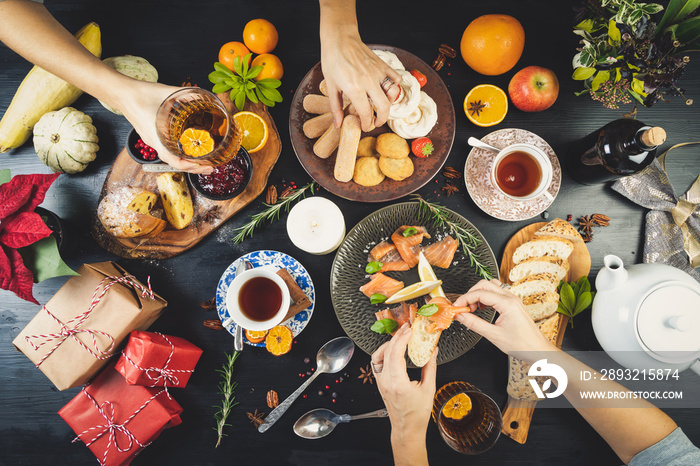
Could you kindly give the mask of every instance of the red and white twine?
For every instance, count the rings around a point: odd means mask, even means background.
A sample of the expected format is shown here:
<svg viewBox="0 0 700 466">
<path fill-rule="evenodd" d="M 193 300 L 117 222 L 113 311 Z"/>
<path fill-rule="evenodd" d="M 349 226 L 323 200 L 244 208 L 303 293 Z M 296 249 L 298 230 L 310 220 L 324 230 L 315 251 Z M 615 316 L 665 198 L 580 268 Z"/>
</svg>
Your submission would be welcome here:
<svg viewBox="0 0 700 466">
<path fill-rule="evenodd" d="M 156 299 L 150 284 L 150 277 L 148 277 L 146 288 L 138 282 L 131 274 L 122 277 L 112 276 L 104 278 L 98 285 L 94 291 L 90 305 L 86 311 L 65 323 L 61 322 L 46 306 L 41 307 L 60 327 L 60 331 L 55 333 L 25 336 L 25 340 L 31 345 L 34 350 L 38 350 L 44 345 L 53 341 L 57 340 L 55 346 L 44 355 L 35 366 L 39 367 L 67 338 L 72 338 L 83 348 L 97 359 L 108 359 L 115 344 L 114 338 L 107 333 L 99 330 L 81 329 L 80 327 L 88 318 L 110 288 L 116 284 L 131 286 L 135 289 L 141 291 L 141 298 Z M 94 350 L 90 348 L 76 336 L 80 333 L 88 333 L 91 337 Z M 106 350 L 100 350 L 97 338 L 98 334 L 108 338 L 110 342 Z M 44 340 L 36 345 L 33 340 Z"/>
<path fill-rule="evenodd" d="M 155 332 L 155 334 L 160 335 L 170 346 L 170 352 L 162 368 L 160 367 L 156 367 L 144 368 L 135 363 L 128 355 L 126 351 L 121 354 L 126 360 L 136 368 L 145 373 L 148 378 L 153 381 L 152 387 L 159 386 L 161 379 L 168 395 L 170 397 L 169 392 L 167 392 L 167 384 L 169 383 L 173 386 L 179 385 L 178 373 L 194 373 L 193 369 L 189 370 L 183 369 L 172 369 L 168 368 L 173 355 L 175 348 L 174 344 L 163 334 Z"/>
</svg>

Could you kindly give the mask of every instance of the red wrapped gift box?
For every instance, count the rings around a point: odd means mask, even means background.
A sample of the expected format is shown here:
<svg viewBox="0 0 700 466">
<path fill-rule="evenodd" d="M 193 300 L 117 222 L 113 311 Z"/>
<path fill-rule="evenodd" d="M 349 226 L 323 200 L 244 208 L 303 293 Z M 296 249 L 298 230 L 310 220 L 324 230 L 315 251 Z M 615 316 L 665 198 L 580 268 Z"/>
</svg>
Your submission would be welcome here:
<svg viewBox="0 0 700 466">
<path fill-rule="evenodd" d="M 152 387 L 185 387 L 202 353 L 201 349 L 182 338 L 144 331 L 131 331 L 127 344 L 116 365 L 116 370 L 122 374 L 129 384 L 141 385 Z"/>
<path fill-rule="evenodd" d="M 128 465 L 138 453 L 151 442 L 166 428 L 181 424 L 180 414 L 183 410 L 178 403 L 169 396 L 166 389 L 129 385 L 123 377 L 115 370 L 113 364 L 108 367 L 57 413 L 71 426 L 78 436 L 74 441 L 82 440 L 103 465 Z"/>
</svg>

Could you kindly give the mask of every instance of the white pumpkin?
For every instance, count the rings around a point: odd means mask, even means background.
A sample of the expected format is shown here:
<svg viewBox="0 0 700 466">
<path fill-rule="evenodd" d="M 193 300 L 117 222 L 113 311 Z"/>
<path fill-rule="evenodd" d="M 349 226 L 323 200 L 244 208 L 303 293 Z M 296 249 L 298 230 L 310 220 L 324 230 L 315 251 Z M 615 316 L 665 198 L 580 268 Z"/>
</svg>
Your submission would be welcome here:
<svg viewBox="0 0 700 466">
<path fill-rule="evenodd" d="M 150 82 L 157 82 L 158 78 L 158 71 L 145 59 L 140 57 L 129 55 L 124 56 L 110 57 L 102 60 L 107 64 L 122 74 L 138 80 Z M 123 114 L 101 101 L 100 102 L 106 109 L 115 114 L 121 115 Z"/>
<path fill-rule="evenodd" d="M 96 129 L 89 116 L 71 107 L 65 107 L 61 110 L 45 113 L 36 124 L 33 130 L 34 134 L 33 139 L 35 150 L 41 161 L 55 172 L 61 172 L 71 174 L 81 172 L 87 167 L 88 163 L 94 160 L 99 149 Z"/>
</svg>

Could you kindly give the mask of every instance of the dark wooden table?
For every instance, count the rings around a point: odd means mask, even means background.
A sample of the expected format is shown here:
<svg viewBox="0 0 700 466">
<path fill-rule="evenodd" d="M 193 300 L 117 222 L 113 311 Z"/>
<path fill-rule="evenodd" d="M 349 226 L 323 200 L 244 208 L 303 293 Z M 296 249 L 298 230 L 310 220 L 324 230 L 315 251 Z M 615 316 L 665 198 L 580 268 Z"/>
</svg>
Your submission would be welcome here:
<svg viewBox="0 0 700 466">
<path fill-rule="evenodd" d="M 340 427 L 331 436 L 317 441 L 299 439 L 290 428 L 299 415 L 317 406 L 357 414 L 383 406 L 376 385 L 363 385 L 357 377 L 370 358 L 359 350 L 348 365 L 346 380 L 336 385 L 334 375 L 322 376 L 267 434 L 258 434 L 245 414 L 256 409 L 266 412 L 265 393 L 274 388 L 283 399 L 304 381 L 298 375 L 310 370 L 317 349 L 329 339 L 343 334 L 330 301 L 328 276 L 334 255 L 318 257 L 302 252 L 289 242 L 283 220 L 267 226 L 241 245 L 232 244 L 232 231 L 262 209 L 261 200 L 254 202 L 193 249 L 169 260 L 123 260 L 99 248 L 89 234 L 89 225 L 104 178 L 130 127 L 126 120 L 107 112 L 93 97 L 83 96 L 73 105 L 93 117 L 101 141 L 98 157 L 83 174 L 59 177 L 43 205 L 73 223 L 76 249 L 65 258 L 74 269 L 84 262 L 114 260 L 142 279 L 150 274 L 155 290 L 170 302 L 167 311 L 151 329 L 186 338 L 205 350 L 188 387 L 173 394 L 184 409 L 182 425 L 166 431 L 133 462 L 137 464 L 263 464 L 320 465 L 391 464 L 388 420 L 357 421 Z M 188 80 L 208 88 L 207 76 L 223 42 L 239 39 L 246 21 L 260 16 L 271 20 L 279 30 L 281 40 L 275 52 L 284 61 L 283 103 L 271 110 L 282 137 L 283 151 L 269 181 L 279 187 L 293 180 L 298 186 L 310 181 L 291 148 L 287 124 L 291 97 L 302 77 L 320 59 L 317 2 L 143 1 L 98 2 L 83 0 L 50 0 L 47 8 L 73 32 L 91 20 L 101 25 L 105 57 L 126 54 L 146 57 L 159 70 L 161 82 L 176 84 Z M 633 107 L 608 111 L 586 96 L 574 97 L 581 84 L 569 78 L 577 40 L 571 31 L 573 2 L 535 1 L 457 2 L 437 0 L 430 2 L 359 2 L 360 28 L 364 41 L 398 46 L 431 63 L 441 42 L 458 46 L 463 29 L 475 17 L 489 13 L 510 13 L 520 20 L 526 31 L 525 51 L 516 69 L 533 64 L 553 68 L 562 83 L 559 101 L 546 112 L 528 114 L 512 108 L 503 122 L 494 128 L 477 128 L 463 115 L 462 102 L 469 88 L 484 82 L 506 87 L 513 71 L 497 77 L 478 76 L 458 57 L 440 72 L 454 99 L 457 117 L 457 136 L 446 165 L 462 169 L 469 151 L 468 136 L 480 137 L 500 127 L 532 130 L 548 141 L 560 157 L 579 139 Z M 203 328 L 202 321 L 216 314 L 201 310 L 200 303 L 212 297 L 222 271 L 241 254 L 267 247 L 295 256 L 310 272 L 318 292 L 314 316 L 290 353 L 277 359 L 261 349 L 247 347 L 236 366 L 237 400 L 223 444 L 215 450 L 214 405 L 219 403 L 217 370 L 234 344 L 229 333 Z M 0 300 L 0 464 L 93 464 L 95 457 L 82 443 L 70 444 L 75 435 L 56 412 L 78 392 L 78 388 L 60 392 L 23 355 L 15 351 L 10 342 L 40 308 L 2 290 Z M 426 437 L 431 463 L 466 462 L 473 464 L 620 464 L 616 455 L 573 409 L 542 409 L 536 410 L 526 445 L 519 445 L 504 435 L 492 451 L 467 459 L 447 448 L 432 424 Z M 640 261 L 645 211 L 604 186 L 586 187 L 575 183 L 565 172 L 561 192 L 549 210 L 550 218 L 602 213 L 611 216 L 611 227 L 599 230 L 590 246 L 594 277 L 606 253 L 616 253 L 628 264 Z M 469 380 L 504 406 L 508 358 L 483 339 L 470 353 L 438 369 L 437 386 L 453 380 Z M 638 112 L 639 120 L 666 128 L 668 135 L 667 145 L 695 140 L 700 132 L 700 66 L 692 61 L 682 84 L 697 104 L 687 107 L 681 97 Z M 520 228 L 541 218 L 511 223 L 492 218 L 477 207 L 460 184 L 460 193 L 448 198 L 440 194 L 441 180 L 418 191 L 467 217 L 485 236 L 499 259 L 507 240 Z M 30 65 L 11 51 L 0 46 L 0 112 L 4 112 Z M 675 186 L 683 192 L 700 170 L 698 151 L 690 148 L 669 161 Z M 14 174 L 47 172 L 29 144 L 0 157 L 0 168 L 11 168 Z M 571 350 L 600 350 L 591 328 L 589 311 L 576 318 L 576 328 L 567 330 L 563 348 Z M 383 205 L 354 203 L 323 193 L 342 207 L 348 229 Z M 700 442 L 700 412 L 691 409 L 668 411 L 696 444 Z M 58 277 L 34 286 L 35 297 L 44 304 L 66 280 Z"/>
</svg>

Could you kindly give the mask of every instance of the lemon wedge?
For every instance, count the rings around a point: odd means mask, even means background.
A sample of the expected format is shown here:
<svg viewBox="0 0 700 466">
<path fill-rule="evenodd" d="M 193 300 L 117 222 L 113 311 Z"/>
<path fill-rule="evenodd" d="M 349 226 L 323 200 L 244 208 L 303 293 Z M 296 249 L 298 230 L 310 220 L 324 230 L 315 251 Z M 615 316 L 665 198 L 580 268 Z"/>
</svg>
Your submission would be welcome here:
<svg viewBox="0 0 700 466">
<path fill-rule="evenodd" d="M 385 301 L 386 305 L 409 300 L 428 294 L 437 287 L 441 285 L 442 281 L 440 280 L 435 280 L 431 281 L 423 281 L 416 283 L 404 288 L 393 295 Z"/>
<path fill-rule="evenodd" d="M 418 273 L 421 281 L 433 281 L 438 280 L 430 264 L 421 251 L 419 254 Z M 439 286 L 429 293 L 431 298 L 440 297 L 446 297 L 446 296 L 441 286 Z"/>
</svg>

